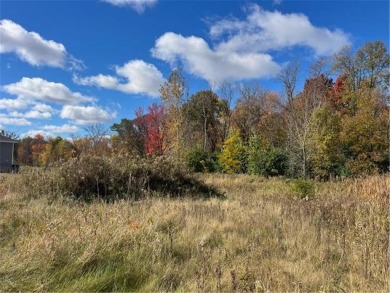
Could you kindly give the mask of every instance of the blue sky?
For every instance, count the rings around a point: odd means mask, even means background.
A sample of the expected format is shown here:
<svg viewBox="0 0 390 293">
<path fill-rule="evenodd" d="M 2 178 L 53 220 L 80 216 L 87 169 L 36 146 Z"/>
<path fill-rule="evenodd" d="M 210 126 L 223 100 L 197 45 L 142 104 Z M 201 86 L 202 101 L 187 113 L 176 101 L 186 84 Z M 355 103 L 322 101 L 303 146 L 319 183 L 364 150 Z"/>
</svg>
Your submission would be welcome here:
<svg viewBox="0 0 390 293">
<path fill-rule="evenodd" d="M 107 128 L 123 118 L 133 118 L 135 109 L 159 102 L 158 89 L 174 67 L 181 65 L 190 86 L 190 93 L 209 88 L 218 89 L 218 85 L 225 81 L 230 81 L 240 84 L 257 80 L 267 90 L 281 91 L 275 77 L 280 69 L 292 60 L 298 60 L 302 66 L 301 84 L 307 74 L 306 67 L 320 57 L 329 56 L 347 44 L 357 49 L 367 41 L 382 40 L 389 47 L 389 1 L 220 1 L 109 0 L 59 1 L 26 1 L 0 0 L 0 128 L 17 132 L 22 136 L 40 133 L 49 136 L 78 137 L 85 133 L 84 129 L 92 124 L 103 123 Z"/>
</svg>

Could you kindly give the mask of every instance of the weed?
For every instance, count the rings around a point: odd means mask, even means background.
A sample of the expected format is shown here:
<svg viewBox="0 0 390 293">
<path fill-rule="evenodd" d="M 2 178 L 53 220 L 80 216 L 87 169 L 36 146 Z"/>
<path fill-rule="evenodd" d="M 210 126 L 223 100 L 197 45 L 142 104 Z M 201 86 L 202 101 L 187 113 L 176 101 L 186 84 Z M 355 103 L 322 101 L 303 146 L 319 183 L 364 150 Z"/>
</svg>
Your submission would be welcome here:
<svg viewBox="0 0 390 293">
<path fill-rule="evenodd" d="M 57 170 L 30 169 L 17 174 L 3 174 L 0 178 L 0 280 L 0 291 L 132 291 L 143 292 L 166 291 L 260 291 L 281 292 L 294 291 L 309 292 L 322 291 L 389 292 L 390 229 L 388 199 L 390 176 L 380 176 L 316 184 L 316 197 L 308 201 L 296 201 L 289 182 L 282 178 L 265 179 L 256 176 L 203 174 L 192 177 L 208 186 L 214 186 L 226 193 L 226 200 L 217 197 L 195 200 L 190 196 L 167 198 L 163 188 L 154 195 L 138 201 L 120 200 L 110 203 L 94 200 L 88 204 L 53 195 L 46 196 L 56 191 Z M 26 185 L 31 177 L 39 181 L 30 182 L 30 188 Z M 154 171 L 169 174 L 171 179 L 176 177 L 167 171 Z M 38 174 L 47 181 L 40 181 Z"/>
</svg>

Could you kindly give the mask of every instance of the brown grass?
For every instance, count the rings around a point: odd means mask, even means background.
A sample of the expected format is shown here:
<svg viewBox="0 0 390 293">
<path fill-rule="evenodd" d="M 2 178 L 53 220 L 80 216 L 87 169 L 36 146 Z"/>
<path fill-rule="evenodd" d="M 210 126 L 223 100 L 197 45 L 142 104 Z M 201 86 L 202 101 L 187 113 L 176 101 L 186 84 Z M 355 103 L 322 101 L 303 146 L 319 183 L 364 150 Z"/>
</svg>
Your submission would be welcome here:
<svg viewBox="0 0 390 293">
<path fill-rule="evenodd" d="M 224 192 L 227 199 L 177 199 L 153 198 L 140 201 L 120 201 L 110 204 L 96 201 L 90 204 L 80 203 L 50 195 L 50 185 L 37 187 L 23 175 L 0 175 L 0 291 L 190 291 L 313 292 L 317 291 L 336 292 L 390 292 L 390 245 L 389 176 L 381 176 L 337 182 L 315 183 L 316 193 L 312 200 L 299 200 L 292 194 L 290 181 L 285 179 L 265 179 L 261 177 L 242 175 L 197 175 L 200 179 Z M 40 191 L 33 197 L 35 189 Z"/>
</svg>

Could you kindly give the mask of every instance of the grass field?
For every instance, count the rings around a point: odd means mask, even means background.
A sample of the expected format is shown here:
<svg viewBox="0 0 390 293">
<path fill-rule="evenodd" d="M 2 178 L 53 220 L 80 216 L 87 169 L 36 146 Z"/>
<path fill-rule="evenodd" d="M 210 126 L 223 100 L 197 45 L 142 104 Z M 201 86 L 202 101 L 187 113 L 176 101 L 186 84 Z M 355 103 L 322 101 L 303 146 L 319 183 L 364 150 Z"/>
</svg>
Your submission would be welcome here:
<svg viewBox="0 0 390 293">
<path fill-rule="evenodd" d="M 152 198 L 139 201 L 120 201 L 113 203 L 92 202 L 88 204 L 51 195 L 49 186 L 37 187 L 23 173 L 18 175 L 0 174 L 0 291 L 197 291 L 226 292 L 230 291 L 277 292 L 390 292 L 390 176 L 382 176 L 347 180 L 340 182 L 315 183 L 315 195 L 309 200 L 299 199 L 293 192 L 293 181 L 286 179 L 269 179 L 245 175 L 196 175 L 201 180 L 225 193 L 225 198 L 198 199 L 182 198 Z"/>
</svg>

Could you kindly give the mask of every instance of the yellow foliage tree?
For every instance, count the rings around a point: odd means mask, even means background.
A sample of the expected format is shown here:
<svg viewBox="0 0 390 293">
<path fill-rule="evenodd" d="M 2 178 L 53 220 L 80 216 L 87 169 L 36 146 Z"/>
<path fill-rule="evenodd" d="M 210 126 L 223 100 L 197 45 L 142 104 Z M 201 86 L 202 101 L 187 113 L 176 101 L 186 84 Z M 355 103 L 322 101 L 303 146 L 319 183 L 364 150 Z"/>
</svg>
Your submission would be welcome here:
<svg viewBox="0 0 390 293">
<path fill-rule="evenodd" d="M 232 131 L 231 135 L 227 138 L 223 145 L 222 151 L 219 157 L 219 162 L 222 167 L 224 172 L 230 174 L 237 173 L 241 173 L 245 172 L 245 164 L 246 166 L 245 159 L 246 153 L 243 144 L 242 140 L 238 131 Z"/>
<path fill-rule="evenodd" d="M 366 88 L 359 90 L 359 97 L 356 103 L 356 110 L 354 115 L 343 115 L 342 120 L 343 128 L 341 134 L 341 139 L 347 160 L 346 166 L 352 174 L 370 174 L 379 172 L 388 171 L 389 159 L 390 152 L 389 151 L 389 106 L 380 98 L 380 94 L 375 90 Z"/>
</svg>

